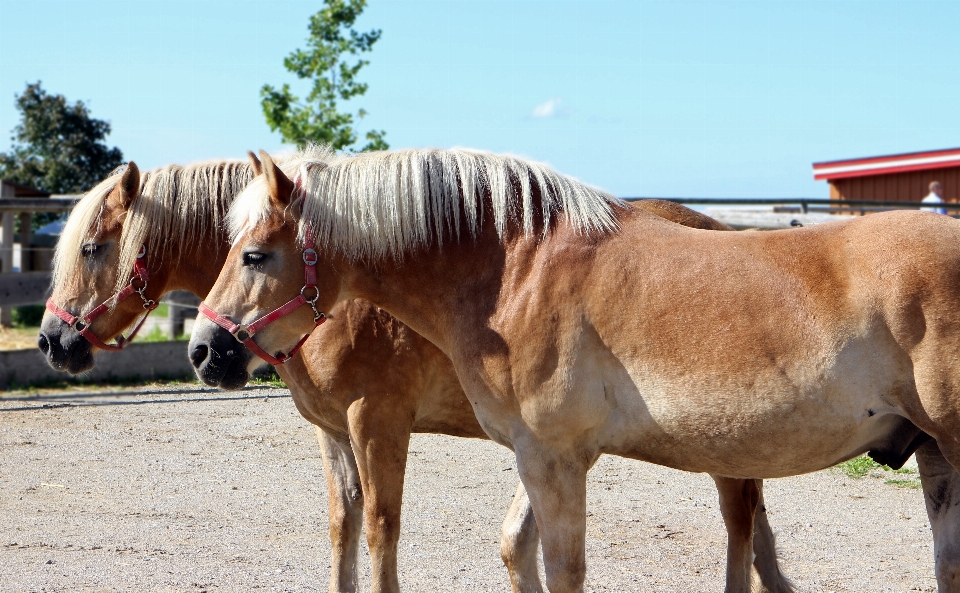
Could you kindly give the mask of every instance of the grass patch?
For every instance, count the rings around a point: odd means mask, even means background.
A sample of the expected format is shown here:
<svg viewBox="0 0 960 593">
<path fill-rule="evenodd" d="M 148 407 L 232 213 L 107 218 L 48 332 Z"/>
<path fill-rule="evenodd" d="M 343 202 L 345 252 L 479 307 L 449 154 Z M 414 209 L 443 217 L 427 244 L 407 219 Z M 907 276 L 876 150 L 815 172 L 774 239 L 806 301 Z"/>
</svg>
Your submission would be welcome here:
<svg viewBox="0 0 960 593">
<path fill-rule="evenodd" d="M 857 457 L 841 463 L 834 467 L 837 468 L 848 477 L 855 479 L 860 479 L 866 476 L 872 471 L 886 467 L 877 463 L 872 459 L 865 455 Z"/>
<path fill-rule="evenodd" d="M 150 331 L 145 334 L 139 334 L 135 341 L 142 342 L 146 342 L 189 341 L 191 335 L 187 334 L 182 334 L 171 340 L 166 332 L 159 326 L 154 326 Z"/>
<path fill-rule="evenodd" d="M 917 470 L 909 468 L 902 468 L 895 470 L 887 466 L 879 464 L 865 454 L 834 466 L 848 477 L 854 479 L 861 479 L 867 476 L 883 479 L 885 484 L 903 488 L 920 489 L 921 485 Z"/>
<path fill-rule="evenodd" d="M 38 328 L 40 324 L 45 311 L 45 305 L 27 305 L 27 306 L 12 307 L 11 320 L 13 328 Z"/>
<path fill-rule="evenodd" d="M 287 387 L 285 383 L 279 376 L 273 366 L 266 366 L 254 372 L 254 375 L 251 377 L 250 384 L 257 385 L 268 386 L 278 388 L 285 388 Z"/>
<path fill-rule="evenodd" d="M 903 488 L 916 489 L 921 489 L 922 487 L 919 477 L 909 479 L 891 479 L 885 480 L 885 484 L 891 485 Z"/>
</svg>

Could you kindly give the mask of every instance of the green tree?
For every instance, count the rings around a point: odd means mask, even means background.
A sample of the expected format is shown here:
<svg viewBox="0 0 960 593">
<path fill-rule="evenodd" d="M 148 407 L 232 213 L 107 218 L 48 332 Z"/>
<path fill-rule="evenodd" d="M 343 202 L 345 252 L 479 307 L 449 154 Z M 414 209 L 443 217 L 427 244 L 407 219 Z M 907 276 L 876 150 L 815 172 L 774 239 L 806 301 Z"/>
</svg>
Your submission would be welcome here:
<svg viewBox="0 0 960 593">
<path fill-rule="evenodd" d="M 369 86 L 357 80 L 358 73 L 369 61 L 359 58 L 360 53 L 368 52 L 380 37 L 380 29 L 360 34 L 351 27 L 366 5 L 366 0 L 324 0 L 325 7 L 310 18 L 308 45 L 306 50 L 297 49 L 284 60 L 285 67 L 299 78 L 313 80 L 312 89 L 303 102 L 293 94 L 288 83 L 278 90 L 269 84 L 261 88 L 262 106 L 266 120 L 272 131 L 280 131 L 284 141 L 301 147 L 308 143 L 326 144 L 336 149 L 350 148 L 358 141 L 354 128 L 354 115 L 337 111 L 337 101 L 363 95 Z M 371 130 L 364 135 L 367 141 L 360 151 L 388 149 L 383 130 Z M 362 119 L 367 113 L 360 108 L 356 115 Z"/>
<path fill-rule="evenodd" d="M 40 81 L 28 85 L 23 93 L 16 97 L 16 106 L 21 115 L 21 122 L 13 129 L 11 153 L 0 153 L 0 178 L 54 193 L 79 193 L 92 187 L 123 163 L 122 152 L 117 147 L 110 148 L 103 142 L 112 129 L 108 122 L 93 118 L 82 101 L 70 104 L 63 95 L 51 95 L 42 89 Z"/>
</svg>

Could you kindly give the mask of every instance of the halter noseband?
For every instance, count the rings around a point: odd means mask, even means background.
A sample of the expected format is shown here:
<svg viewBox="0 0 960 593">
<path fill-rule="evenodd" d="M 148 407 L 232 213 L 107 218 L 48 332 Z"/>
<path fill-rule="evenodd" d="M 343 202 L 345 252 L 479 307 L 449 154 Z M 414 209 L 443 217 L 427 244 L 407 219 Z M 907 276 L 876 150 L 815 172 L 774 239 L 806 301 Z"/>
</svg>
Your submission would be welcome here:
<svg viewBox="0 0 960 593">
<path fill-rule="evenodd" d="M 149 277 L 146 264 L 146 246 L 142 245 L 135 261 L 134 272 L 129 282 L 124 288 L 107 299 L 87 314 L 80 317 L 74 316 L 54 303 L 52 297 L 46 301 L 46 308 L 71 327 L 92 344 L 100 349 L 114 351 L 120 350 L 130 343 L 138 333 L 150 312 L 159 306 L 157 302 L 144 296 Z M 118 335 L 116 344 L 106 344 L 91 331 L 90 325 L 103 314 L 135 293 L 143 300 L 143 307 L 146 312 L 140 320 L 128 338 Z M 140 287 L 135 284 L 137 280 L 143 283 Z"/>
<path fill-rule="evenodd" d="M 316 279 L 316 264 L 318 260 L 317 252 L 313 248 L 312 230 L 307 227 L 304 249 L 302 253 L 305 280 L 299 294 L 283 305 L 247 325 L 233 323 L 228 317 L 218 314 L 203 303 L 199 304 L 199 311 L 230 334 L 263 360 L 273 365 L 279 365 L 284 363 L 295 355 L 313 332 L 305 334 L 288 354 L 280 353 L 278 357 L 272 356 L 257 345 L 253 338 L 255 334 L 277 320 L 293 312 L 303 305 L 307 305 L 313 310 L 315 327 L 321 325 L 326 319 L 325 314 L 317 310 L 316 305 L 319 295 Z M 305 294 L 309 289 L 313 289 L 313 297 L 308 299 Z"/>
</svg>

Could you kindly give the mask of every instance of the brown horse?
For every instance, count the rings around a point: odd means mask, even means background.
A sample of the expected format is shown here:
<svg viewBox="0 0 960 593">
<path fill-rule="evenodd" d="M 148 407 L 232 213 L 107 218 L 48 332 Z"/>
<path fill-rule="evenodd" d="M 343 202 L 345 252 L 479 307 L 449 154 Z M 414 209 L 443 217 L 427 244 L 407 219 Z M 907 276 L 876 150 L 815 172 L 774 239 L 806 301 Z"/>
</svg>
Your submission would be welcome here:
<svg viewBox="0 0 960 593">
<path fill-rule="evenodd" d="M 439 347 L 449 358 L 485 433 L 515 451 L 522 481 L 539 522 L 548 588 L 553 592 L 581 591 L 585 572 L 585 472 L 602 453 L 632 457 L 680 469 L 748 479 L 784 476 L 822 469 L 871 449 L 896 459 L 916 447 L 933 534 L 940 591 L 960 591 L 960 480 L 960 407 L 955 396 L 960 376 L 954 364 L 960 347 L 960 222 L 930 213 L 893 212 L 806 228 L 765 233 L 713 233 L 682 227 L 536 165 L 513 158 L 459 151 L 409 150 L 302 162 L 295 182 L 270 163 L 230 209 L 235 241 L 219 279 L 205 300 L 208 308 L 242 322 L 241 329 L 266 352 L 282 353 L 315 325 L 311 309 L 326 310 L 345 299 L 361 297 L 381 306 Z M 200 319 L 190 348 L 204 348 L 209 358 L 193 359 L 202 377 L 211 356 L 244 357 L 220 323 Z M 254 331 L 249 325 L 314 283 L 318 298 Z M 753 513 L 742 512 L 730 532 L 748 532 Z M 745 582 L 728 590 L 747 591 Z"/>
<path fill-rule="evenodd" d="M 398 588 L 396 558 L 406 454 L 410 432 L 432 432 L 486 439 L 458 382 L 452 364 L 437 348 L 383 311 L 364 301 L 347 301 L 336 306 L 326 328 L 308 340 L 300 356 L 278 367 L 302 416 L 317 426 L 329 488 L 330 532 L 334 552 L 330 591 L 351 591 L 356 589 L 356 562 L 361 524 L 365 517 L 376 591 L 392 591 Z M 168 290 L 185 289 L 205 296 L 226 256 L 223 211 L 260 165 L 254 158 L 252 169 L 241 163 L 217 162 L 147 172 L 141 184 L 139 170 L 131 163 L 122 175 L 114 175 L 89 194 L 71 216 L 58 249 L 53 301 L 76 314 L 90 310 L 128 280 L 119 270 L 129 269 L 140 245 L 145 245 L 149 276 L 144 296 L 155 301 Z M 539 539 L 528 500 L 521 486 L 506 520 L 501 550 L 515 591 L 540 591 L 536 560 Z M 39 344 L 53 366 L 79 373 L 93 365 L 93 347 L 60 319 L 51 314 L 45 318 Z M 761 578 L 769 591 L 791 591 L 776 562 L 773 538 L 762 504 L 758 511 L 753 545 Z M 121 302 L 89 325 L 94 334 L 106 338 L 117 334 L 143 313 L 142 300 L 135 297 Z M 717 478 L 725 518 L 753 507 L 740 502 L 762 496 L 759 482 Z M 729 229 L 712 219 L 670 202 L 648 201 L 637 205 L 694 228 Z M 740 562 L 731 572 L 749 570 L 749 559 Z M 750 533 L 732 533 L 731 538 L 749 538 Z"/>
</svg>

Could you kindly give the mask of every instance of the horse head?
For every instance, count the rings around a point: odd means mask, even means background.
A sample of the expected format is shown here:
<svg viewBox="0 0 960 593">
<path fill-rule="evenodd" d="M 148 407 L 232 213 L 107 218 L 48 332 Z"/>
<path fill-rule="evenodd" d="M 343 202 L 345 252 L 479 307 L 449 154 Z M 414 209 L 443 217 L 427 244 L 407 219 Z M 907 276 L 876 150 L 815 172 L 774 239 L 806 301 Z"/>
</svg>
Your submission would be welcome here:
<svg viewBox="0 0 960 593">
<path fill-rule="evenodd" d="M 189 355 L 199 378 L 208 385 L 229 389 L 241 388 L 247 381 L 253 369 L 261 363 L 254 354 L 273 364 L 281 364 L 296 352 L 313 329 L 324 320 L 323 313 L 338 300 L 340 279 L 332 265 L 313 249 L 309 228 L 306 232 L 307 247 L 298 247 L 298 187 L 265 152 L 261 152 L 263 174 L 253 181 L 238 198 L 230 213 L 234 241 L 217 281 L 205 299 L 189 345 Z"/>
<path fill-rule="evenodd" d="M 135 163 L 129 162 L 122 173 L 108 177 L 82 199 L 68 219 L 55 252 L 53 289 L 38 337 L 38 346 L 53 368 L 77 374 L 93 368 L 93 352 L 106 346 L 104 341 L 118 335 L 145 313 L 145 305 L 149 300 L 143 278 L 137 278 L 134 269 L 122 270 L 124 225 L 129 212 L 140 192 L 140 172 Z M 121 275 L 131 283 L 128 293 L 136 298 L 117 298 Z M 125 259 L 134 261 L 132 267 L 147 273 L 139 253 Z"/>
</svg>

